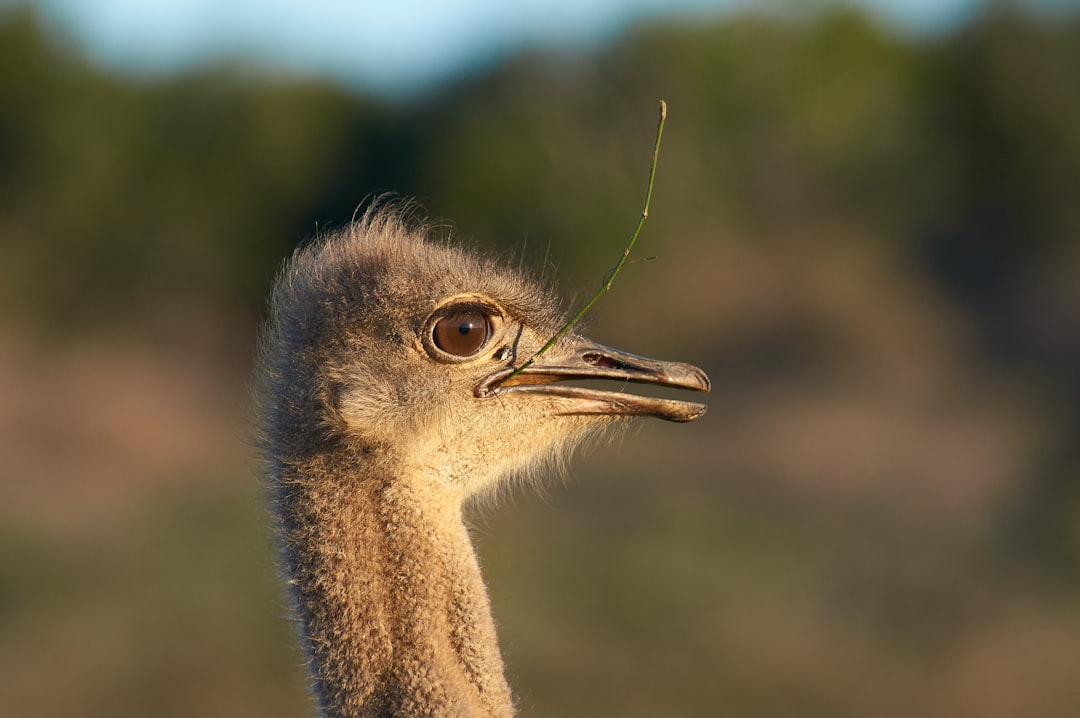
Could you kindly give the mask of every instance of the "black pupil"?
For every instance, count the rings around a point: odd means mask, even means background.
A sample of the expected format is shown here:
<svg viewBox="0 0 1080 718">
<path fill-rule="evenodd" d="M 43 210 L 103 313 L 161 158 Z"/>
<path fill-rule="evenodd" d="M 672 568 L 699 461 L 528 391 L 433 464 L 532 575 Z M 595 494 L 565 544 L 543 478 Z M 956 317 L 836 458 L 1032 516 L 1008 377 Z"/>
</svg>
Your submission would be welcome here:
<svg viewBox="0 0 1080 718">
<path fill-rule="evenodd" d="M 463 357 L 475 354 L 485 345 L 490 333 L 489 319 L 483 312 L 469 310 L 446 315 L 435 324 L 433 331 L 433 340 L 437 347 L 446 353 Z"/>
</svg>

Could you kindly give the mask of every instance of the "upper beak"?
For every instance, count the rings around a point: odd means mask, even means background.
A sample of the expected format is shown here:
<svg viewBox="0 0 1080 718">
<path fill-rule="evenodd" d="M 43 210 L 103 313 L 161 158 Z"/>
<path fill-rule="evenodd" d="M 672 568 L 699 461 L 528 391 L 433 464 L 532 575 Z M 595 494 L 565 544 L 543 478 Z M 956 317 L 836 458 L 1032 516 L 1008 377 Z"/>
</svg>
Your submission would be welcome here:
<svg viewBox="0 0 1080 718">
<path fill-rule="evenodd" d="M 575 379 L 607 379 L 688 389 L 707 393 L 710 389 L 709 379 L 701 369 L 686 363 L 658 361 L 640 357 L 604 346 L 582 337 L 573 337 L 570 341 L 560 343 L 510 379 L 514 367 L 502 369 L 488 376 L 475 390 L 478 397 L 503 396 L 513 393 L 524 393 L 551 397 L 555 415 L 645 415 L 678 422 L 692 421 L 703 415 L 707 408 L 704 404 L 630 394 L 625 392 L 594 389 L 589 387 L 557 385 L 556 382 Z"/>
</svg>

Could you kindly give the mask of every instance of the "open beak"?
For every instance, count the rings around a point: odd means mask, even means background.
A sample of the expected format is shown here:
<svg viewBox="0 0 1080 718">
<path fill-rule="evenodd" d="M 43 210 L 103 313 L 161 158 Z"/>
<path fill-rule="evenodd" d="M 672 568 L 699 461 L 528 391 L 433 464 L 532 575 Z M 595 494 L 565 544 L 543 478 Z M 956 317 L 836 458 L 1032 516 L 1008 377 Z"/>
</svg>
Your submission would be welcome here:
<svg viewBox="0 0 1080 718">
<path fill-rule="evenodd" d="M 656 361 L 619 351 L 593 342 L 583 337 L 575 337 L 554 347 L 521 372 L 511 378 L 514 367 L 502 369 L 488 376 L 476 389 L 477 397 L 492 397 L 525 394 L 539 395 L 550 398 L 556 415 L 632 415 L 651 416 L 675 422 L 689 422 L 702 416 L 707 408 L 704 404 L 625 393 L 625 385 L 619 390 L 603 390 L 582 386 L 570 386 L 557 383 L 569 380 L 612 380 L 627 383 L 638 383 L 687 389 L 707 393 L 710 389 L 709 379 L 701 369 L 686 363 Z"/>
</svg>

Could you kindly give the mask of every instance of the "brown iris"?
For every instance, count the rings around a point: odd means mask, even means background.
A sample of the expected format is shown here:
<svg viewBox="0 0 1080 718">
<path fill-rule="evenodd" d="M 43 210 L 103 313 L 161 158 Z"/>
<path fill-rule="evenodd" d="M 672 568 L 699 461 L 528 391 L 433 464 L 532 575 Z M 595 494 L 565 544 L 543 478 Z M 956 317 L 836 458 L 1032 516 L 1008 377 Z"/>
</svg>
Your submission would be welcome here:
<svg viewBox="0 0 1080 718">
<path fill-rule="evenodd" d="M 486 344 L 492 333 L 491 319 L 486 313 L 472 309 L 447 313 L 435 323 L 432 330 L 432 339 L 436 347 L 445 353 L 458 357 L 468 357 L 474 355 Z"/>
</svg>

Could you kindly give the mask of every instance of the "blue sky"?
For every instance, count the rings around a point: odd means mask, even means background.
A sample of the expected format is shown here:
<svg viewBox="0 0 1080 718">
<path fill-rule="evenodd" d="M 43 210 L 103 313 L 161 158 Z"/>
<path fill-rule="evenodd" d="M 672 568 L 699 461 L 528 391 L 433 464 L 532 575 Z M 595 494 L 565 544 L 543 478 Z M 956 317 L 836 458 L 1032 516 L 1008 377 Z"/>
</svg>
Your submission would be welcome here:
<svg viewBox="0 0 1080 718">
<path fill-rule="evenodd" d="M 0 7 L 29 3 L 37 8 L 65 41 L 72 41 L 102 65 L 128 72 L 174 71 L 222 58 L 247 60 L 304 75 L 324 75 L 384 96 L 407 94 L 529 45 L 592 48 L 611 40 L 632 23 L 660 17 L 711 18 L 742 9 L 766 9 L 785 4 L 782 0 L 399 0 L 372 2 L 363 0 L 0 0 Z M 955 26 L 984 4 L 982 0 L 849 0 L 853 4 L 866 6 L 904 31 L 933 32 Z M 1042 4 L 1074 4 L 1069 0 L 1042 0 Z M 811 0 L 787 0 L 793 6 L 810 4 Z"/>
</svg>

